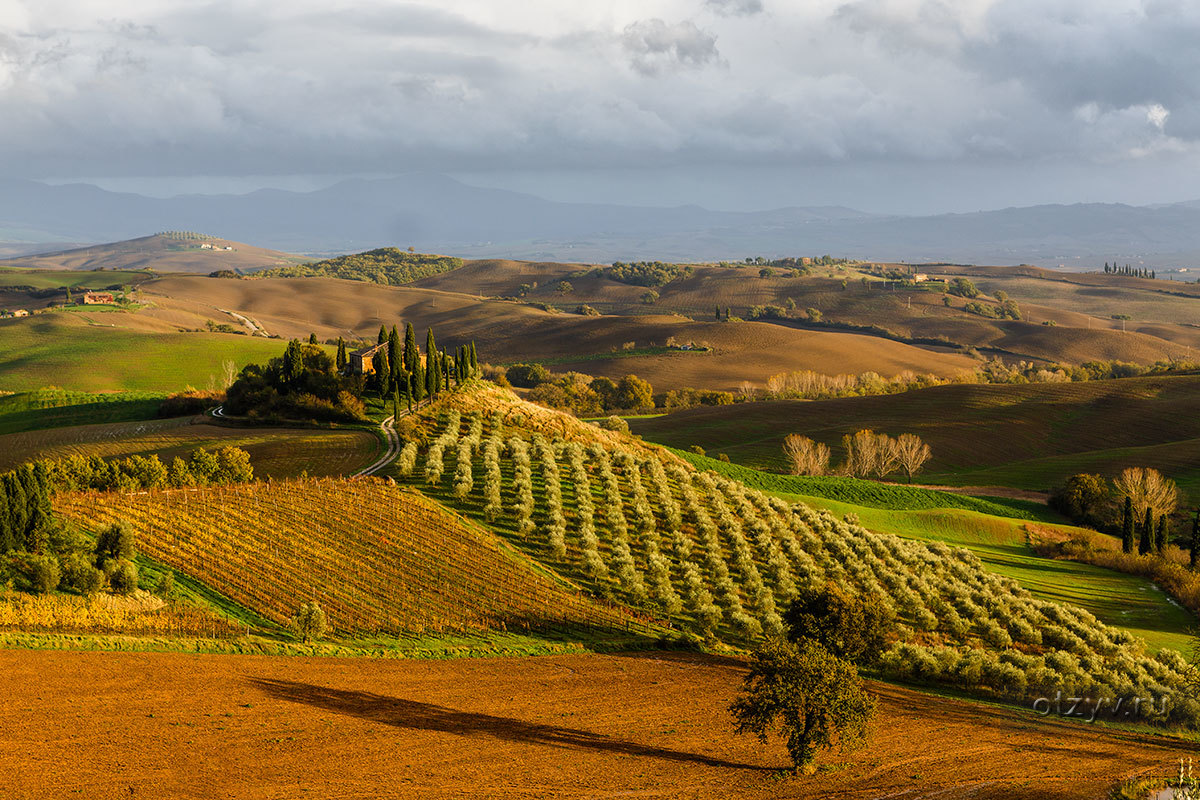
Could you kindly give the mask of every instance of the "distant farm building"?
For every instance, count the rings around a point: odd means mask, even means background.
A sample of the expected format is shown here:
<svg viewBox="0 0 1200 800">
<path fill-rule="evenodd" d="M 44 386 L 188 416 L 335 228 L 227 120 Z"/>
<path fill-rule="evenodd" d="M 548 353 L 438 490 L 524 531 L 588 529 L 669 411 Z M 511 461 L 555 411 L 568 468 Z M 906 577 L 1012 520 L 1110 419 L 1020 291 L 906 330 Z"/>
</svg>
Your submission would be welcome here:
<svg viewBox="0 0 1200 800">
<path fill-rule="evenodd" d="M 916 273 L 912 276 L 913 282 L 924 282 L 929 280 L 928 274 L 920 273 Z"/>
<path fill-rule="evenodd" d="M 349 355 L 348 367 L 351 374 L 365 375 L 375 373 L 374 364 L 373 360 L 375 353 L 387 347 L 387 343 L 382 343 L 371 347 L 359 349 L 351 352 Z"/>
<path fill-rule="evenodd" d="M 104 304 L 116 304 L 115 296 L 110 292 L 86 292 L 83 296 L 83 305 Z"/>
</svg>

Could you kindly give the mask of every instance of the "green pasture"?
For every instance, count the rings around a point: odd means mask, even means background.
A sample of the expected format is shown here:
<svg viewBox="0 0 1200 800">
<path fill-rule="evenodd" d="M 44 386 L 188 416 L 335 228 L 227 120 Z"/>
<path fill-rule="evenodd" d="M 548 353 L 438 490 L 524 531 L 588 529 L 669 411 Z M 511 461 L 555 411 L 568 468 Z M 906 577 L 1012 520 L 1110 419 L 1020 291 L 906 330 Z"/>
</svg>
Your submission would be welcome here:
<svg viewBox="0 0 1200 800">
<path fill-rule="evenodd" d="M 46 388 L 0 397 L 0 435 L 51 428 L 89 424 L 122 422 L 149 419 L 157 416 L 159 406 L 165 394 L 161 392 L 90 393 L 53 388 Z"/>
<path fill-rule="evenodd" d="M 285 342 L 233 334 L 201 333 L 146 333 L 118 326 L 124 315 L 106 313 L 105 319 L 114 319 L 112 324 L 91 323 L 73 315 L 44 315 L 0 322 L 0 390 L 26 392 L 47 386 L 59 386 L 71 390 L 87 392 L 135 391 L 146 392 L 174 392 L 189 386 L 205 388 L 220 381 L 224 362 L 231 359 L 239 369 L 249 363 L 260 363 L 283 353 Z"/>
<path fill-rule="evenodd" d="M 21 286 L 42 289 L 69 287 L 73 289 L 102 289 L 116 285 L 130 285 L 146 281 L 158 276 L 152 272 L 141 270 L 113 270 L 91 271 L 23 269 L 10 267 L 0 267 L 0 288 Z"/>
</svg>

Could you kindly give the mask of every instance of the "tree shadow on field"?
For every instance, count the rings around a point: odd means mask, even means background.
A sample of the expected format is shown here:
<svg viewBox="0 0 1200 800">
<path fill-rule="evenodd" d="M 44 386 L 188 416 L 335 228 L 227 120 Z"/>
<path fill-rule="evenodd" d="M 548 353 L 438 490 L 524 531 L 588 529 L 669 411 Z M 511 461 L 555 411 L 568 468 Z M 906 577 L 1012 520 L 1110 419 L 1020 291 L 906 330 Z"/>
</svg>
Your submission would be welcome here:
<svg viewBox="0 0 1200 800">
<path fill-rule="evenodd" d="M 703 755 L 644 745 L 578 729 L 554 726 L 480 713 L 459 711 L 442 706 L 365 692 L 342 690 L 285 680 L 253 678 L 251 683 L 274 698 L 308 705 L 400 728 L 448 733 L 464 736 L 487 736 L 506 741 L 661 759 L 717 767 L 769 771 L 775 768 L 728 761 Z"/>
</svg>

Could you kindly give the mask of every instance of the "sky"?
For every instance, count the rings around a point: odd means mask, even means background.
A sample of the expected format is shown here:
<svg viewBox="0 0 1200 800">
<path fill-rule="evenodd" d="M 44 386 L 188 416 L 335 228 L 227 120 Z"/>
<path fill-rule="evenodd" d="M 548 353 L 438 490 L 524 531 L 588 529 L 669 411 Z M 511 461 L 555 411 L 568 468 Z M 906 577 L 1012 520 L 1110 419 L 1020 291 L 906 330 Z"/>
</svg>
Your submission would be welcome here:
<svg viewBox="0 0 1200 800">
<path fill-rule="evenodd" d="M 397 2 L 374 0 L 0 0 L 0 177 L 89 182 L 153 194 L 319 188 L 349 176 L 386 176 L 415 171 L 442 171 L 471 183 L 525 190 L 555 199 L 756 209 L 793 205 L 843 205 L 883 213 L 965 211 L 1049 202 L 1167 202 L 1200 198 L 1200 2 L 1177 0 L 655 0 L 565 3 L 560 0 Z"/>
</svg>

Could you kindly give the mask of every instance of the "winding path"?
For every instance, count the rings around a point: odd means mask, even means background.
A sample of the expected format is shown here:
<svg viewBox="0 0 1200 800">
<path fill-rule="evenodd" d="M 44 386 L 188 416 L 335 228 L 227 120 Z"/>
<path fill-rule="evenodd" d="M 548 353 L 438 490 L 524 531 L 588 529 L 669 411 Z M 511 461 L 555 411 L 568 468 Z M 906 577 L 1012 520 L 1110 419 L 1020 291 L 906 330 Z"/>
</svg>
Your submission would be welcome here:
<svg viewBox="0 0 1200 800">
<path fill-rule="evenodd" d="M 399 436 L 394 428 L 395 416 L 390 416 L 381 422 L 380 427 L 385 436 L 387 443 L 387 448 L 384 454 L 371 465 L 355 473 L 353 477 L 373 475 L 388 466 L 398 455 L 400 448 Z"/>
</svg>

